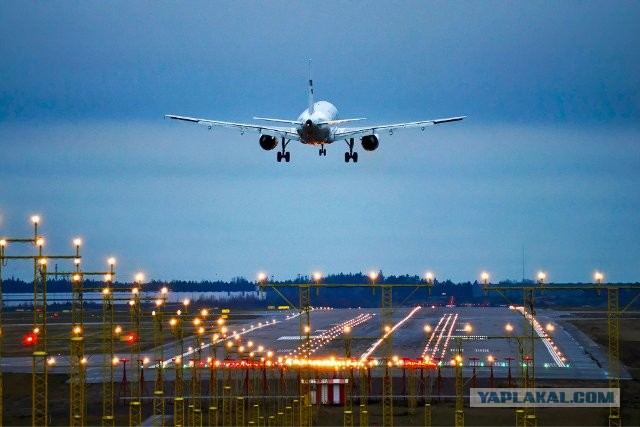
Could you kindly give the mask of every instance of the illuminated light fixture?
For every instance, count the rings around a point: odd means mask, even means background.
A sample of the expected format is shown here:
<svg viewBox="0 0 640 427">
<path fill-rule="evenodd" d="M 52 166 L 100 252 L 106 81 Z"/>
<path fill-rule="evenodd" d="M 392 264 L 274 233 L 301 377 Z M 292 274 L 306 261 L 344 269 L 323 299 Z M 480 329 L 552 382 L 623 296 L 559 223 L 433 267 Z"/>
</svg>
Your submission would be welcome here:
<svg viewBox="0 0 640 427">
<path fill-rule="evenodd" d="M 546 273 L 540 271 L 537 276 L 538 280 L 541 282 L 543 282 L 546 278 Z"/>
<path fill-rule="evenodd" d="M 322 278 L 322 274 L 319 272 L 314 272 L 313 274 L 313 278 L 315 282 L 319 282 Z"/>
<path fill-rule="evenodd" d="M 43 246 L 45 242 L 43 238 L 38 238 L 36 241 L 36 245 L 40 247 L 42 247 Z"/>
<path fill-rule="evenodd" d="M 105 274 L 104 277 L 104 281 L 107 282 L 111 282 L 113 278 L 111 274 Z"/>
<path fill-rule="evenodd" d="M 161 293 L 164 295 L 168 293 L 168 289 L 167 287 L 163 287 L 161 290 Z"/>
<path fill-rule="evenodd" d="M 189 305 L 190 304 L 190 300 L 188 299 L 184 299 L 183 302 L 183 304 L 185 307 Z"/>
<path fill-rule="evenodd" d="M 108 263 L 110 266 L 114 266 L 116 263 L 116 259 L 113 257 L 112 257 L 108 259 Z"/>
<path fill-rule="evenodd" d="M 425 275 L 425 277 L 427 281 L 428 282 L 432 282 L 434 277 L 433 273 L 431 272 L 427 272 Z"/>
<path fill-rule="evenodd" d="M 47 263 L 47 259 L 45 258 L 41 258 L 39 261 L 40 265 L 45 266 Z"/>
<path fill-rule="evenodd" d="M 142 273 L 137 273 L 135 276 L 135 280 L 137 283 L 141 283 L 144 279 L 144 274 Z"/>
<path fill-rule="evenodd" d="M 77 238 L 73 240 L 73 244 L 77 247 L 81 246 L 82 242 L 83 241 L 79 238 Z"/>
<path fill-rule="evenodd" d="M 4 239 L 0 239 L 0 246 L 5 247 L 7 243 L 8 242 Z"/>
<path fill-rule="evenodd" d="M 202 309 L 200 313 L 203 317 L 208 315 L 208 310 L 206 309 Z"/>
<path fill-rule="evenodd" d="M 601 283 L 603 281 L 604 277 L 603 273 L 598 271 L 597 270 L 594 274 L 594 279 L 595 279 L 597 283 Z"/>
<path fill-rule="evenodd" d="M 31 220 L 34 224 L 38 224 L 39 223 L 41 218 L 37 215 L 33 215 L 32 217 L 31 215 Z"/>
<path fill-rule="evenodd" d="M 266 273 L 262 272 L 260 272 L 257 276 L 259 282 L 262 283 L 266 281 L 267 277 Z"/>
<path fill-rule="evenodd" d="M 114 330 L 114 331 L 116 334 L 120 334 L 122 331 L 122 330 L 121 326 L 116 326 Z"/>
<path fill-rule="evenodd" d="M 485 271 L 484 270 L 481 274 L 481 278 L 484 283 L 486 284 L 488 281 L 490 277 L 489 273 Z"/>
</svg>

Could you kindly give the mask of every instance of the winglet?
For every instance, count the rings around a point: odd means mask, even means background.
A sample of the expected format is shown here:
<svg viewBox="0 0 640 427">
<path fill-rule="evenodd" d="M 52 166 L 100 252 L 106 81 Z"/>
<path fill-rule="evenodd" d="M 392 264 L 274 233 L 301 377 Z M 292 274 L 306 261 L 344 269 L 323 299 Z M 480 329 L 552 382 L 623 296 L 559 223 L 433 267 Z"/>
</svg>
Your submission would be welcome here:
<svg viewBox="0 0 640 427">
<path fill-rule="evenodd" d="M 311 116 L 314 112 L 314 101 L 313 84 L 311 74 L 311 59 L 308 60 L 309 70 L 309 77 L 308 98 L 308 111 Z"/>
</svg>

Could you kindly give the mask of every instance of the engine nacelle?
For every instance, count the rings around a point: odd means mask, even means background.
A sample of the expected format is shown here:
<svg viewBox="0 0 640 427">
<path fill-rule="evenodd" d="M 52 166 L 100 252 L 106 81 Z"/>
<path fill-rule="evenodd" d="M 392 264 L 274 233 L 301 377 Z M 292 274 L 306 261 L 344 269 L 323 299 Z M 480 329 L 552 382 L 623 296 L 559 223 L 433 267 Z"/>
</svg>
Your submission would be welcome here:
<svg viewBox="0 0 640 427">
<path fill-rule="evenodd" d="M 379 145 L 379 141 L 377 135 L 373 134 L 375 135 L 367 135 L 362 137 L 361 140 L 361 144 L 362 146 L 365 151 L 373 151 L 377 149 Z"/>
<path fill-rule="evenodd" d="M 274 149 L 278 144 L 278 142 L 276 138 L 272 136 L 268 135 L 261 135 L 259 142 L 261 148 L 268 151 Z"/>
</svg>

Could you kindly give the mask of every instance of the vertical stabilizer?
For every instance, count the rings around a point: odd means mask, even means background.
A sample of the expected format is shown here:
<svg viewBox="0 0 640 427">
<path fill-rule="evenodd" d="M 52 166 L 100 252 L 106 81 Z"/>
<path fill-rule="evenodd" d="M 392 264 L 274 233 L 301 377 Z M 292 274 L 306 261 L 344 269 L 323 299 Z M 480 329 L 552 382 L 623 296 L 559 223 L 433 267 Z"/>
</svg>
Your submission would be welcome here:
<svg viewBox="0 0 640 427">
<path fill-rule="evenodd" d="M 308 104 L 308 111 L 310 115 L 314 113 L 314 101 L 313 84 L 311 74 L 311 61 L 310 59 L 308 60 L 309 66 L 309 75 Z"/>
</svg>

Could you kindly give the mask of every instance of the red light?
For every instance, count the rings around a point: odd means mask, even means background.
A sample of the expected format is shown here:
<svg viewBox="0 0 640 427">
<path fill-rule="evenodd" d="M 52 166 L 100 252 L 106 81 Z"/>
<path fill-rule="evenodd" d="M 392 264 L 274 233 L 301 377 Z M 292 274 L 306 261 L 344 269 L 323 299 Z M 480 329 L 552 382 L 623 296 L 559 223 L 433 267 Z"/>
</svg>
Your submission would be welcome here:
<svg viewBox="0 0 640 427">
<path fill-rule="evenodd" d="M 31 345 L 35 345 L 37 342 L 37 335 L 32 332 L 27 334 L 23 337 L 23 341 L 25 345 L 29 346 Z"/>
<path fill-rule="evenodd" d="M 131 344 L 135 342 L 136 340 L 135 334 L 129 334 L 127 337 L 127 342 Z"/>
</svg>

